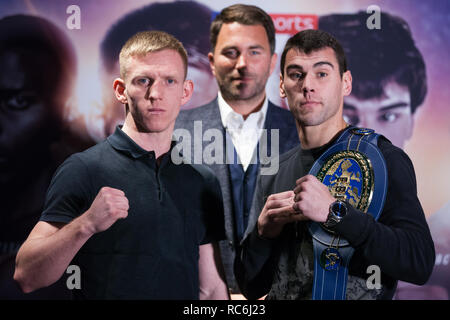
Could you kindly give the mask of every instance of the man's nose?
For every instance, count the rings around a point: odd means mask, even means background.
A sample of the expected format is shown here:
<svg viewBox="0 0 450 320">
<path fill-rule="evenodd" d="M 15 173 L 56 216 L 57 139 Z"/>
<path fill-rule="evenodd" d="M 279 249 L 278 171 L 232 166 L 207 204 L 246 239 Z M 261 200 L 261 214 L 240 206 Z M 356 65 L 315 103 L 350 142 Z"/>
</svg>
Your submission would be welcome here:
<svg viewBox="0 0 450 320">
<path fill-rule="evenodd" d="M 359 119 L 358 123 L 356 125 L 360 127 L 367 128 L 369 127 L 368 124 L 367 118 L 363 116 L 360 116 Z"/>
<path fill-rule="evenodd" d="M 163 96 L 163 85 L 162 81 L 156 80 L 149 86 L 147 90 L 147 94 L 146 98 L 150 100 L 152 100 L 161 99 Z"/>
<path fill-rule="evenodd" d="M 360 113 L 359 117 L 359 121 L 357 125 L 360 127 L 373 129 L 377 127 L 376 120 L 372 115 L 368 114 Z"/>
<path fill-rule="evenodd" d="M 307 73 L 304 78 L 302 84 L 302 90 L 304 94 L 315 91 L 315 82 L 313 78 L 313 75 Z"/>
<path fill-rule="evenodd" d="M 246 59 L 245 54 L 241 53 L 237 59 L 236 66 L 237 69 L 242 69 L 246 67 L 247 67 L 247 57 Z"/>
</svg>

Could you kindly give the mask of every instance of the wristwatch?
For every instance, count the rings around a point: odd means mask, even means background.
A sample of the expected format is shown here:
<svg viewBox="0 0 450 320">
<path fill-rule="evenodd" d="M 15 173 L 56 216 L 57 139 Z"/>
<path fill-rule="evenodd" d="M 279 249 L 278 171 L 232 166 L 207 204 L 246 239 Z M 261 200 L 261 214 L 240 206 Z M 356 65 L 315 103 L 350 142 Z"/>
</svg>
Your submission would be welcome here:
<svg viewBox="0 0 450 320">
<path fill-rule="evenodd" d="M 347 214 L 347 204 L 342 201 L 338 200 L 330 204 L 329 211 L 329 213 L 327 219 L 322 225 L 325 229 L 334 233 L 333 229 Z"/>
</svg>

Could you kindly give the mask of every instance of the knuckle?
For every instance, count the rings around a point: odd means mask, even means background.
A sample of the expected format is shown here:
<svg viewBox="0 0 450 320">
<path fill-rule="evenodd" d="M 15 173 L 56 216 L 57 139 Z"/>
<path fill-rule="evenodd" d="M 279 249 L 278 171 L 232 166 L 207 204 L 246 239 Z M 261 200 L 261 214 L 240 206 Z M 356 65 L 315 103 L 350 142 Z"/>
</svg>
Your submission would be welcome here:
<svg viewBox="0 0 450 320">
<path fill-rule="evenodd" d="M 100 191 L 102 194 L 105 193 L 109 192 L 110 188 L 106 186 L 105 186 L 101 188 Z"/>
<path fill-rule="evenodd" d="M 271 209 L 268 211 L 268 216 L 274 218 L 272 217 L 276 217 L 277 216 L 277 212 L 275 210 Z"/>
<path fill-rule="evenodd" d="M 279 207 L 280 206 L 280 202 L 279 200 L 276 200 L 272 201 L 272 208 L 274 209 Z"/>
<path fill-rule="evenodd" d="M 115 208 L 109 204 L 107 204 L 107 209 L 108 215 L 114 215 L 115 211 Z"/>
</svg>

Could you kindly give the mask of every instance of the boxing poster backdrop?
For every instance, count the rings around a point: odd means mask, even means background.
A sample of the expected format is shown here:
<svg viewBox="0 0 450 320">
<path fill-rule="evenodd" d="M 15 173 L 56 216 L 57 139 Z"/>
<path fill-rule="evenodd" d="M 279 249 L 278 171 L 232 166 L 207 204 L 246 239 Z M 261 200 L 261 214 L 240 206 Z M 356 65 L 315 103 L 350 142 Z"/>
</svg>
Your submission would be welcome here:
<svg viewBox="0 0 450 320">
<path fill-rule="evenodd" d="M 209 66 L 209 26 L 212 18 L 224 7 L 233 3 L 223 0 L 214 1 L 72 0 L 5 0 L 0 2 L 0 182 L 2 207 L 0 211 L 0 299 L 64 299 L 70 296 L 64 279 L 51 287 L 26 295 L 21 293 L 12 280 L 15 254 L 39 218 L 49 182 L 57 166 L 69 155 L 87 148 L 107 137 L 124 118 L 124 107 L 114 99 L 112 81 L 119 76 L 118 57 L 121 46 L 134 33 L 145 30 L 161 30 L 171 33 L 184 43 L 189 56 L 188 77 L 194 81 L 194 96 L 184 109 L 197 107 L 214 99 L 218 89 Z M 353 92 L 344 102 L 344 114 L 347 122 L 364 127 L 369 127 L 384 135 L 409 155 L 415 167 L 418 193 L 431 230 L 436 250 L 435 268 L 429 281 L 423 287 L 400 282 L 395 299 L 450 299 L 450 194 L 446 183 L 450 180 L 450 111 L 448 107 L 450 71 L 447 54 L 450 49 L 450 2 L 443 0 L 420 1 L 416 0 L 382 1 L 378 0 L 346 1 L 320 0 L 314 2 L 287 0 L 274 1 L 249 1 L 245 3 L 259 6 L 270 14 L 276 27 L 276 51 L 279 56 L 287 39 L 298 31 L 317 27 L 333 34 L 343 45 L 353 77 Z M 287 109 L 286 101 L 279 97 L 279 62 L 267 85 L 267 96 L 276 105 Z"/>
</svg>

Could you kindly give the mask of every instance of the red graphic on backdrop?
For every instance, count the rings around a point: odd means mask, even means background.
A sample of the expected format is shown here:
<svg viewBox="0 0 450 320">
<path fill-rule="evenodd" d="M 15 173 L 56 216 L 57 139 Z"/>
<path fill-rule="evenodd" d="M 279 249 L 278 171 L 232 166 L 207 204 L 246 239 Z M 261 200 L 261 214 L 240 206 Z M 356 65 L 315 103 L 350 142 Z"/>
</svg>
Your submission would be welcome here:
<svg viewBox="0 0 450 320">
<path fill-rule="evenodd" d="M 270 14 L 275 26 L 276 33 L 289 34 L 295 34 L 300 31 L 308 29 L 318 29 L 318 15 L 289 14 Z"/>
</svg>

